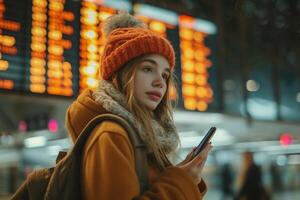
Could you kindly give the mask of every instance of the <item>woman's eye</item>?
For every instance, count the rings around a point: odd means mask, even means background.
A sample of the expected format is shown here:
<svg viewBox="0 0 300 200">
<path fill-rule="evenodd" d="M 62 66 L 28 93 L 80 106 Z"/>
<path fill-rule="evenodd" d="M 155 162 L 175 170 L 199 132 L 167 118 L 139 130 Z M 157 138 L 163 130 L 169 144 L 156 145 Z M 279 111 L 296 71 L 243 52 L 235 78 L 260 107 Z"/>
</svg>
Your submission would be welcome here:
<svg viewBox="0 0 300 200">
<path fill-rule="evenodd" d="M 146 67 L 142 69 L 144 70 L 142 71 L 147 72 L 152 72 L 152 69 L 150 67 Z"/>
</svg>

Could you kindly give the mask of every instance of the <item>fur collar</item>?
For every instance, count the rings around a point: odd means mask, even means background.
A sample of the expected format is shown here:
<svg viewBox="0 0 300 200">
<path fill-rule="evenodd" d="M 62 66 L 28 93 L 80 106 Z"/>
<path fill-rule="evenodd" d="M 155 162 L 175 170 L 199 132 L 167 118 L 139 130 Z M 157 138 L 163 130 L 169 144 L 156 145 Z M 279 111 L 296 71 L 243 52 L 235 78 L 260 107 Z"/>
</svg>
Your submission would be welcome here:
<svg viewBox="0 0 300 200">
<path fill-rule="evenodd" d="M 117 115 L 129 121 L 133 127 L 135 127 L 138 132 L 140 136 L 147 146 L 149 152 L 152 152 L 150 145 L 147 142 L 149 137 L 146 132 L 144 127 L 139 123 L 132 113 L 128 112 L 125 96 L 119 91 L 109 82 L 104 80 L 100 80 L 98 87 L 93 94 L 95 101 L 99 103 L 105 110 L 109 112 Z M 152 119 L 152 126 L 156 135 L 157 140 L 158 144 L 161 148 L 165 149 L 167 153 L 171 153 L 178 149 L 179 141 L 179 137 L 175 127 L 174 122 L 171 118 L 166 116 L 161 125 L 156 119 Z"/>
</svg>

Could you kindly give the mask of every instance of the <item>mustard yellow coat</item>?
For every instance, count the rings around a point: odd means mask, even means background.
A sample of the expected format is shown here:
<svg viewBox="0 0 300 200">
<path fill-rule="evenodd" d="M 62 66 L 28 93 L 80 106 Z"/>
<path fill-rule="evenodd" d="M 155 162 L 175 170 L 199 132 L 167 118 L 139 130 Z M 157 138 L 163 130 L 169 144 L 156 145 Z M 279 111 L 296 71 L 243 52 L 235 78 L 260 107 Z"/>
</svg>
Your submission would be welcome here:
<svg viewBox="0 0 300 200">
<path fill-rule="evenodd" d="M 184 171 L 174 166 L 168 167 L 165 171 L 160 171 L 150 155 L 148 159 L 149 163 L 149 170 L 148 175 L 150 188 L 147 191 L 140 195 L 138 178 L 135 171 L 134 151 L 126 132 L 121 126 L 113 122 L 107 121 L 97 126 L 88 140 L 84 149 L 84 155 L 82 163 L 82 184 L 83 198 L 86 200 L 129 200 L 135 199 L 146 200 L 154 199 L 159 200 L 197 200 L 202 199 L 206 191 L 206 186 L 203 181 L 198 185 L 194 184 L 191 177 Z M 75 141 L 83 128 L 93 117 L 107 112 L 98 103 L 93 100 L 92 91 L 87 89 L 72 103 L 67 112 L 66 117 L 66 126 L 73 141 Z"/>
</svg>

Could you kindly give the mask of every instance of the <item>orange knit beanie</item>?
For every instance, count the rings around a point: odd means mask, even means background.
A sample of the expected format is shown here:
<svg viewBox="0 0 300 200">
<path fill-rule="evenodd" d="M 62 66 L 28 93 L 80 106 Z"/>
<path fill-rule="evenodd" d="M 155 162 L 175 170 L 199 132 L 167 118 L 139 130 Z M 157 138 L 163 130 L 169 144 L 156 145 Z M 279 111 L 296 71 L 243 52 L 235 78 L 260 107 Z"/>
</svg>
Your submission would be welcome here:
<svg viewBox="0 0 300 200">
<path fill-rule="evenodd" d="M 110 17 L 105 21 L 103 29 L 106 36 L 106 41 L 101 59 L 100 75 L 102 79 L 106 80 L 110 78 L 112 74 L 113 74 L 126 64 L 126 63 L 134 58 L 147 54 L 159 54 L 165 57 L 168 61 L 172 70 L 175 64 L 175 55 L 174 50 L 171 44 L 168 40 L 161 36 L 148 29 L 144 23 L 127 13 L 120 13 L 111 17 Z"/>
</svg>

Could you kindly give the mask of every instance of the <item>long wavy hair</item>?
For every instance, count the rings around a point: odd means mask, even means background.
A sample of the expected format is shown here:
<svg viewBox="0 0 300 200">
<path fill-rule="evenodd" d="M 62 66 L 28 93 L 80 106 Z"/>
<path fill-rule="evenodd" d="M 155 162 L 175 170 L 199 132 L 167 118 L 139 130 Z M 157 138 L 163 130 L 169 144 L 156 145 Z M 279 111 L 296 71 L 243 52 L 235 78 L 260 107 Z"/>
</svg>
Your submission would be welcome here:
<svg viewBox="0 0 300 200">
<path fill-rule="evenodd" d="M 156 109 L 152 112 L 144 106 L 140 104 L 137 100 L 134 95 L 134 80 L 138 67 L 139 63 L 143 56 L 141 56 L 130 61 L 123 67 L 112 76 L 110 80 L 116 89 L 122 92 L 126 96 L 129 112 L 131 112 L 142 125 L 149 136 L 149 146 L 153 152 L 156 161 L 160 168 L 163 169 L 171 163 L 166 156 L 169 153 L 175 153 L 176 149 L 171 150 L 171 152 L 167 152 L 166 149 L 160 148 L 159 147 L 157 138 L 153 128 L 149 122 L 154 118 L 161 124 L 166 117 L 173 119 L 173 110 L 177 103 L 177 95 L 173 102 L 171 100 L 169 94 L 170 87 L 176 88 L 175 77 L 173 73 L 171 73 L 167 81 L 167 89 L 165 94 Z"/>
</svg>

